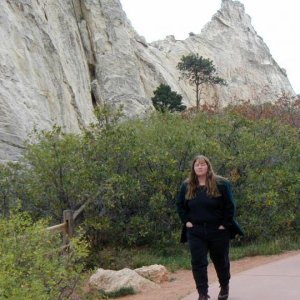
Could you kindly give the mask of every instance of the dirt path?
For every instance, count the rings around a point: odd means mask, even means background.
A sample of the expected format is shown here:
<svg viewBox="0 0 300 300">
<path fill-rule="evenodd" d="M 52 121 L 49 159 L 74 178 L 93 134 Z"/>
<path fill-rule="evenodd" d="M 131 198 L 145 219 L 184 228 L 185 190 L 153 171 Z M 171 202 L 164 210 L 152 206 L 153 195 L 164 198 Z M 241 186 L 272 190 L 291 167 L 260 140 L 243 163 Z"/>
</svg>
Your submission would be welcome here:
<svg viewBox="0 0 300 300">
<path fill-rule="evenodd" d="M 170 274 L 170 281 L 161 284 L 159 289 L 146 290 L 141 293 L 135 295 L 118 298 L 118 299 L 123 300 L 178 300 L 191 293 L 195 291 L 195 286 L 191 271 L 187 270 L 181 270 Z M 231 274 L 233 274 L 264 264 L 285 258 L 290 256 L 295 255 L 300 253 L 300 251 L 291 251 L 280 255 L 264 256 L 247 257 L 240 260 L 231 262 Z M 208 271 L 209 281 L 210 283 L 216 281 L 217 279 L 213 266 L 209 265 Z"/>
</svg>

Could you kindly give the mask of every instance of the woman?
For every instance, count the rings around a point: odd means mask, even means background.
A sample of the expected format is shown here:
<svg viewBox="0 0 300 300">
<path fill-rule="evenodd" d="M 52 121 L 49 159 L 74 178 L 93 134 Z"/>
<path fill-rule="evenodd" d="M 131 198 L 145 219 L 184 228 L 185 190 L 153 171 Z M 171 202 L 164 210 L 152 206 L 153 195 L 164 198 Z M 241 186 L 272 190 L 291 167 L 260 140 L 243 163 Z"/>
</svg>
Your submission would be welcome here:
<svg viewBox="0 0 300 300">
<path fill-rule="evenodd" d="M 215 267 L 221 288 L 218 297 L 219 300 L 228 299 L 229 291 L 230 270 L 229 253 L 229 240 L 237 234 L 243 235 L 243 231 L 234 220 L 235 211 L 235 207 L 229 182 L 224 178 L 215 174 L 208 158 L 202 155 L 197 155 L 193 161 L 191 170 L 188 178 L 182 185 L 176 203 L 178 213 L 183 224 L 182 242 L 188 241 L 191 254 L 191 262 L 193 275 L 199 295 L 199 300 L 206 300 L 210 298 L 208 294 L 208 288 L 207 267 L 208 263 L 207 256 L 208 252 Z"/>
</svg>

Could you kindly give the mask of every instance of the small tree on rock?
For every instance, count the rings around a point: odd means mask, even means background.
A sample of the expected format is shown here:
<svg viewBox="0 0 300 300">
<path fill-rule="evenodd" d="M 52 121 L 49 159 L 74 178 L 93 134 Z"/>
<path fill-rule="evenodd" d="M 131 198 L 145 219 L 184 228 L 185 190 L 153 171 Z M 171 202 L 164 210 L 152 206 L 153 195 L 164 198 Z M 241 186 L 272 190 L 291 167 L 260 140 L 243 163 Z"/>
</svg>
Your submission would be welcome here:
<svg viewBox="0 0 300 300">
<path fill-rule="evenodd" d="M 182 111 L 187 107 L 183 105 L 182 104 L 182 96 L 171 90 L 170 85 L 161 84 L 160 85 L 154 92 L 154 97 L 151 98 L 154 106 L 156 110 L 163 112 L 169 111 L 171 112 L 178 111 Z"/>
<path fill-rule="evenodd" d="M 226 85 L 226 81 L 220 77 L 216 76 L 216 69 L 214 65 L 212 60 L 205 58 L 196 54 L 190 54 L 186 56 L 182 56 L 181 60 L 178 64 L 176 68 L 180 70 L 181 75 L 183 79 L 187 79 L 191 85 L 195 85 L 196 99 L 196 106 L 199 110 L 200 102 L 200 97 L 201 91 L 200 86 L 205 83 L 214 84 Z"/>
</svg>

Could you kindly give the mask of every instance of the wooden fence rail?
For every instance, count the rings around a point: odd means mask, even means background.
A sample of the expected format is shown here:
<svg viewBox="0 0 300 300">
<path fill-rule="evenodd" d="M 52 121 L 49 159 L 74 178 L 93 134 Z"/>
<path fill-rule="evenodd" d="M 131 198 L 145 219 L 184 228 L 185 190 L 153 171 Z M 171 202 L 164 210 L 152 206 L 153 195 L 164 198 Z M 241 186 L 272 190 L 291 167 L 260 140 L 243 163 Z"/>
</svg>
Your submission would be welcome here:
<svg viewBox="0 0 300 300">
<path fill-rule="evenodd" d="M 63 213 L 63 223 L 46 228 L 46 230 L 47 230 L 54 233 L 58 232 L 62 232 L 63 234 L 63 247 L 66 247 L 69 243 L 70 239 L 74 234 L 74 224 L 75 220 L 83 211 L 86 206 L 90 201 L 89 199 L 87 202 L 82 205 L 79 209 L 74 212 L 71 210 L 64 210 Z"/>
</svg>

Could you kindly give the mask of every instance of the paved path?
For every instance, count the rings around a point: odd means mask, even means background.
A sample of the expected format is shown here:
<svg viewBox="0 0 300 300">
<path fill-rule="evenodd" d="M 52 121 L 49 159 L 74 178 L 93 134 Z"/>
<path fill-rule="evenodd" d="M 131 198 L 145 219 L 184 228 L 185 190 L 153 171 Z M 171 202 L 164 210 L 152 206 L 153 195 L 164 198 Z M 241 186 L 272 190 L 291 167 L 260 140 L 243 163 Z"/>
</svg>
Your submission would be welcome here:
<svg viewBox="0 0 300 300">
<path fill-rule="evenodd" d="M 300 254 L 271 263 L 265 264 L 261 266 L 233 275 L 230 282 L 230 295 L 228 300 L 287 300 L 300 300 Z M 213 282 L 209 288 L 210 300 L 216 300 L 219 290 L 219 286 L 218 282 Z M 198 300 L 198 293 L 194 293 L 182 299 L 183 300 Z"/>
</svg>

